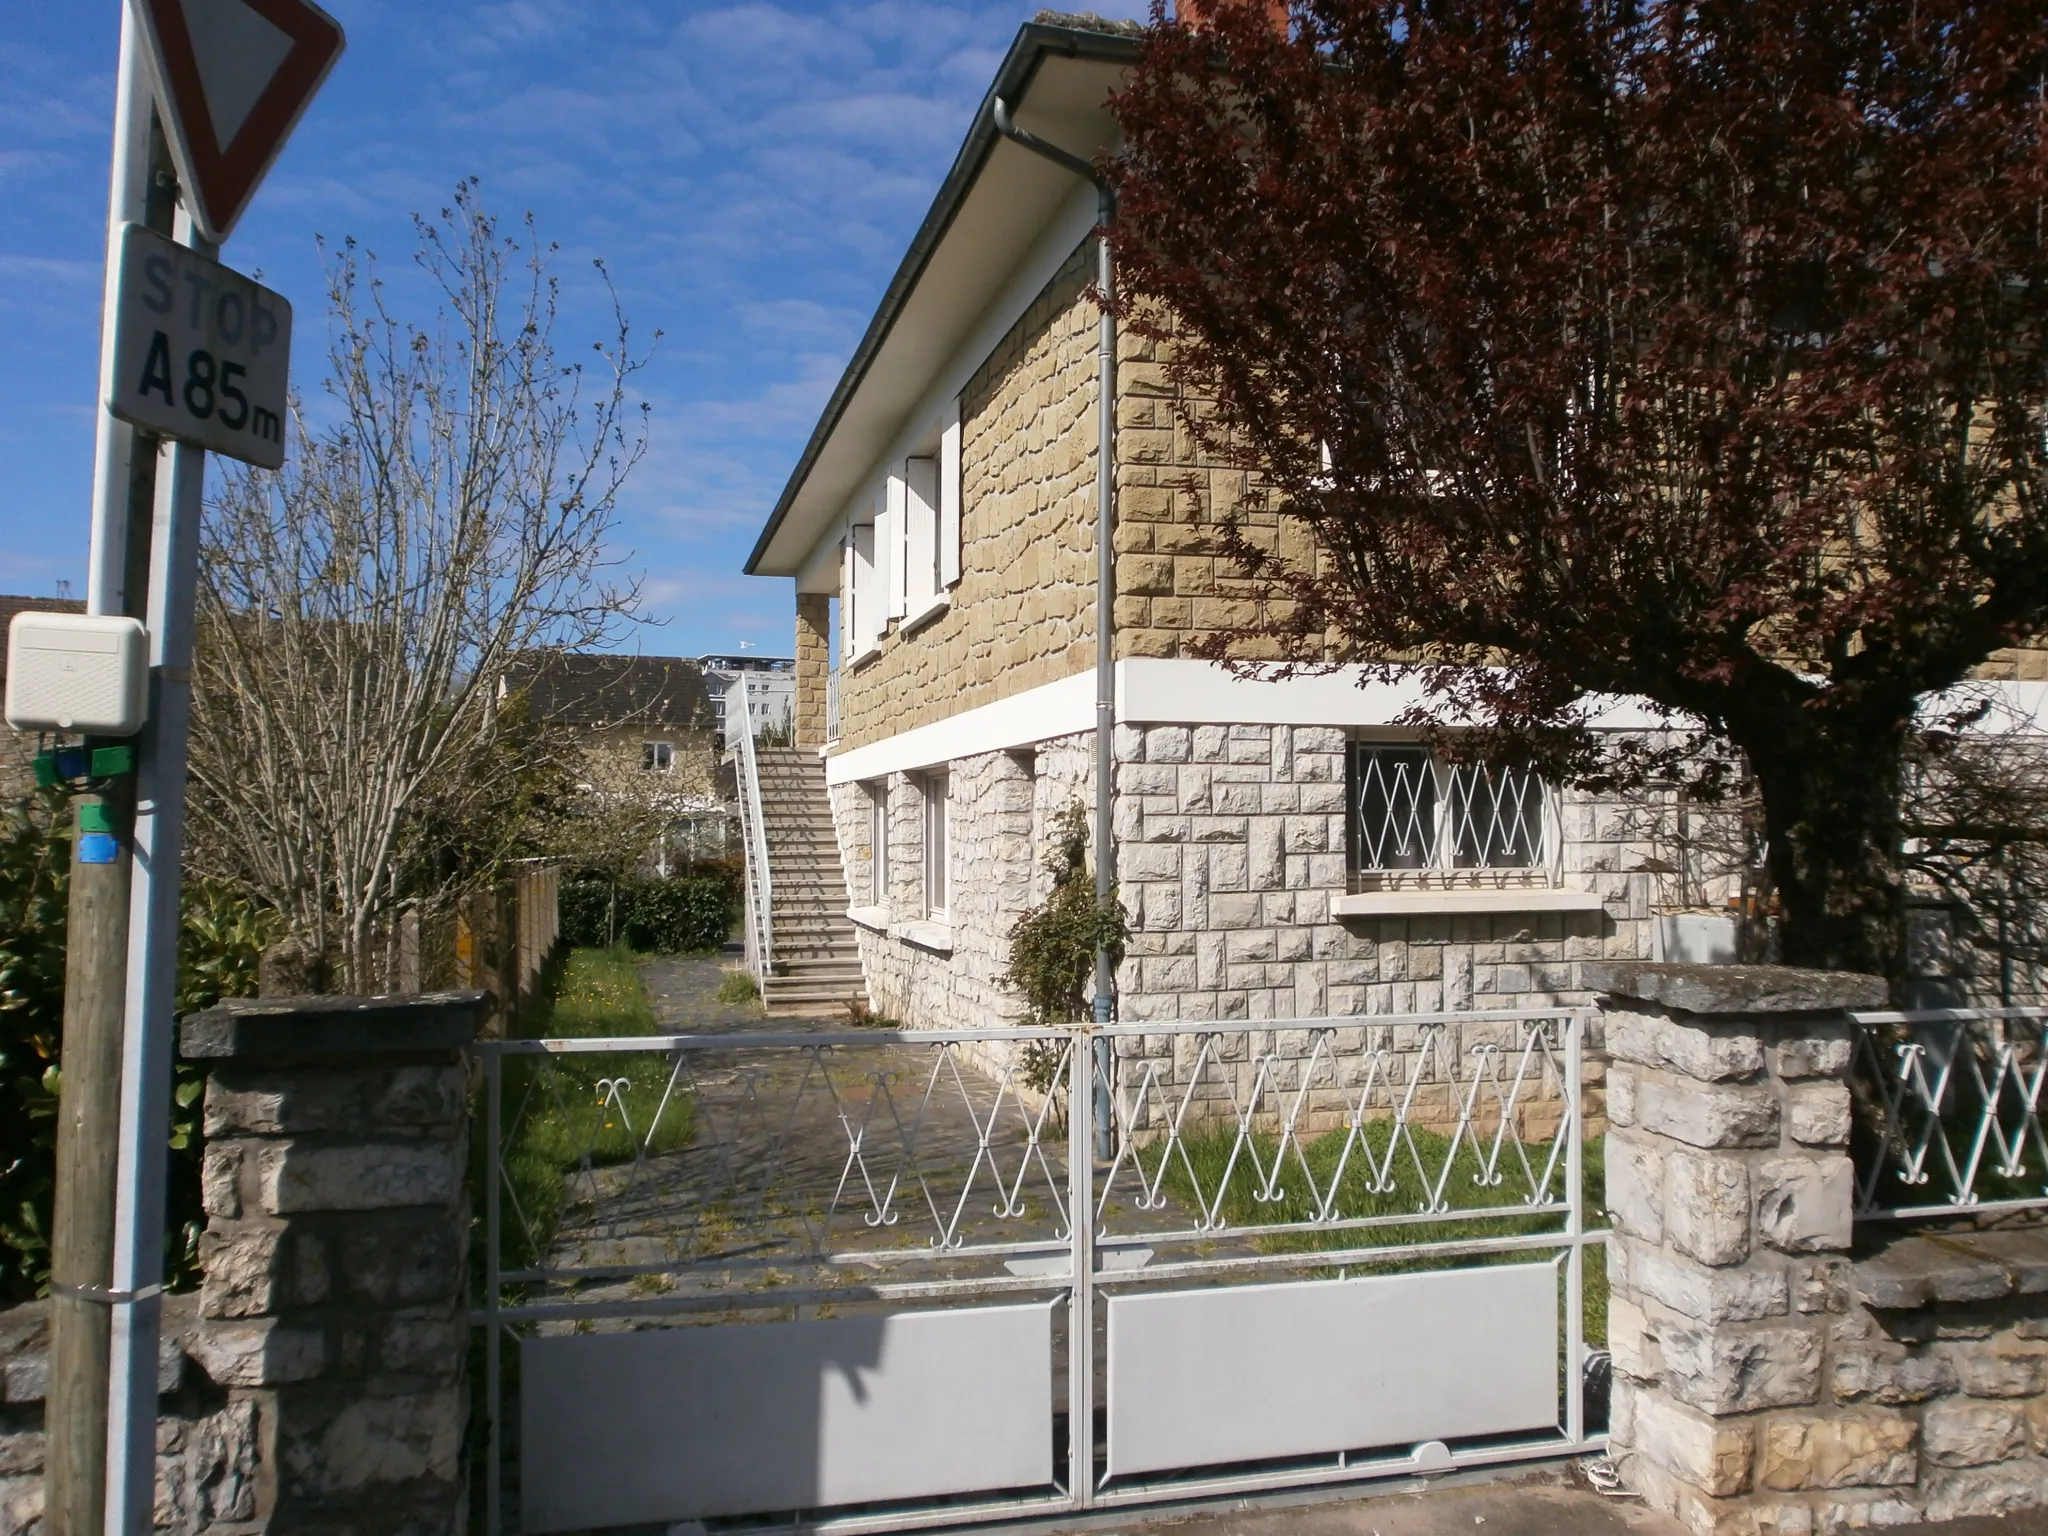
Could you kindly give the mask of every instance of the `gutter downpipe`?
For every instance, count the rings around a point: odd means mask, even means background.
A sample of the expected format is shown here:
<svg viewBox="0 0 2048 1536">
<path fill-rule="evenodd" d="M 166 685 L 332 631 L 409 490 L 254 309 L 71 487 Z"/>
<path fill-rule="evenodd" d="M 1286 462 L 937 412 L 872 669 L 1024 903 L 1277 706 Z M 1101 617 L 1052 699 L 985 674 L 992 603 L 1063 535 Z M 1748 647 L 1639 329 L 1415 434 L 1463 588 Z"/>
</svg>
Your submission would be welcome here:
<svg viewBox="0 0 2048 1536">
<path fill-rule="evenodd" d="M 1117 213 L 1115 189 L 1090 162 L 1015 125 L 1009 105 L 998 95 L 991 104 L 996 131 L 1020 146 L 1093 183 L 1098 193 L 1098 286 L 1103 306 L 1098 329 L 1097 606 L 1095 816 L 1095 892 L 1098 911 L 1109 903 L 1116 883 L 1112 809 L 1115 711 L 1113 602 L 1115 585 L 1113 544 L 1117 346 L 1113 257 L 1108 239 Z M 1095 1152 L 1104 1161 L 1112 1155 L 1109 1041 L 1099 1035 L 1095 1042 Z M 1111 1022 L 1113 977 L 1109 949 L 1099 943 L 1095 953 L 1093 1015 L 1097 1026 Z"/>
</svg>

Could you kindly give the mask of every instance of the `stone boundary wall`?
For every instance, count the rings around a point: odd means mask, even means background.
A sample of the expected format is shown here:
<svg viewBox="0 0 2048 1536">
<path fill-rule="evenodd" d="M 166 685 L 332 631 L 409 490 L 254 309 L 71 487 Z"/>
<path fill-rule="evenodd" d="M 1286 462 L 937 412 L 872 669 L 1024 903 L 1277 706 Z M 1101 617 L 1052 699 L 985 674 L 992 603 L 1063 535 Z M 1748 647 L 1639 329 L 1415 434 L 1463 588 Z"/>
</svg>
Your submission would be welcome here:
<svg viewBox="0 0 2048 1536">
<path fill-rule="evenodd" d="M 468 1046 L 495 1005 L 485 991 L 392 998 L 274 998 L 234 1001 L 182 1021 L 182 1053 L 211 1067 L 204 1103 L 202 1289 L 164 1302 L 155 1525 L 158 1531 L 269 1536 L 453 1536 L 467 1520 L 461 1449 L 468 1415 Z M 0 1536 L 42 1536 L 42 1398 L 49 1367 L 42 1303 L 0 1314 Z"/>
<path fill-rule="evenodd" d="M 1607 1197 L 1615 1235 L 1609 1243 L 1612 1454 L 1630 1487 L 1701 1536 L 1794 1536 L 1999 1513 L 2048 1503 L 2048 1222 L 1926 1236 L 1898 1224 L 1853 1224 L 1851 1033 L 1842 1009 L 1883 1005 L 1880 979 L 1773 967 L 1588 966 L 1588 982 L 1605 990 L 1608 1085 Z"/>
</svg>

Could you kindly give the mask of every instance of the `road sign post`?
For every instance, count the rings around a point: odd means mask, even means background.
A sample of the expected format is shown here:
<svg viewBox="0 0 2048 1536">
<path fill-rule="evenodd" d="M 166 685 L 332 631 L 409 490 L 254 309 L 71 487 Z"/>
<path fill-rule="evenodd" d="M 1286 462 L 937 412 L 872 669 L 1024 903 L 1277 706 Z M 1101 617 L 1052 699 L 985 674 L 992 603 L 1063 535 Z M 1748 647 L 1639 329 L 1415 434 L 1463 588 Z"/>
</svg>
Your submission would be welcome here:
<svg viewBox="0 0 2048 1536">
<path fill-rule="evenodd" d="M 210 449 L 271 469 L 282 464 L 291 312 L 283 298 L 212 260 L 343 47 L 342 29 L 309 0 L 128 0 L 123 11 L 103 314 L 88 612 L 147 618 L 150 699 L 132 780 L 119 781 L 95 818 L 115 825 L 112 861 L 73 859 L 56 1222 L 53 1237 L 53 1377 L 49 1407 L 49 1521 L 53 1536 L 146 1536 L 153 1526 L 157 1352 L 163 1272 L 164 1204 L 194 599 L 205 452 Z M 168 241 L 170 167 L 177 168 L 178 242 Z"/>
</svg>

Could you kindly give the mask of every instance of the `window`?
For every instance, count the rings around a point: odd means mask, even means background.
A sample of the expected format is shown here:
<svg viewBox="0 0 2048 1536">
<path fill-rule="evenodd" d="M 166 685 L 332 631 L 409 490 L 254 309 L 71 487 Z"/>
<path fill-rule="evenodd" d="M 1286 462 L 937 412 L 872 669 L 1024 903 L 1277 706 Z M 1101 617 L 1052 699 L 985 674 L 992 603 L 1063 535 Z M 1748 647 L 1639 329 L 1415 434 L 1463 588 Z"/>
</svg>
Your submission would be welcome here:
<svg viewBox="0 0 2048 1536">
<path fill-rule="evenodd" d="M 673 744 L 668 741 L 643 741 L 642 770 L 649 772 L 670 772 L 673 768 Z"/>
<path fill-rule="evenodd" d="M 946 920 L 948 915 L 950 872 L 949 860 L 950 776 L 942 772 L 928 775 L 924 781 L 925 834 L 924 839 L 924 885 L 926 916 L 938 920 Z"/>
<path fill-rule="evenodd" d="M 885 908 L 889 906 L 887 788 L 886 781 L 875 781 L 867 786 L 869 821 L 869 867 L 870 881 L 869 900 L 871 905 Z"/>
<path fill-rule="evenodd" d="M 1539 870 L 1545 860 L 1547 785 L 1530 769 L 1444 763 L 1419 746 L 1360 742 L 1351 744 L 1347 766 L 1347 847 L 1349 868 L 1355 879 L 1405 871 Z"/>
</svg>

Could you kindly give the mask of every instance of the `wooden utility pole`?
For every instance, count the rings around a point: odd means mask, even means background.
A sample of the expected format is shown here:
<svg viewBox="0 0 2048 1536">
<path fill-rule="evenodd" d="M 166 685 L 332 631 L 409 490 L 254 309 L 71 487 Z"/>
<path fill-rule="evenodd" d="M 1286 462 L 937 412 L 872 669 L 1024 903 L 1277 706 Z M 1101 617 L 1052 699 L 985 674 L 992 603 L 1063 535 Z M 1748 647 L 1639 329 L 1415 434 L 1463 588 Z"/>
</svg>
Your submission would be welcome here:
<svg viewBox="0 0 2048 1536">
<path fill-rule="evenodd" d="M 52 1536 L 104 1536 L 111 1312 L 131 876 L 129 836 L 135 812 L 133 771 L 94 781 L 94 791 L 73 798 L 77 822 L 105 825 L 116 845 L 111 861 L 86 862 L 83 836 L 73 838 L 67 918 L 67 949 L 51 1256 L 51 1374 L 46 1396 L 45 1523 Z M 159 442 L 107 414 L 102 399 L 91 611 L 146 619 Z M 150 228 L 170 232 L 177 197 L 167 145 L 151 107 L 125 19 L 116 132 L 116 179 L 109 226 L 135 215 Z M 139 163 L 122 176 L 123 147 Z"/>
</svg>

